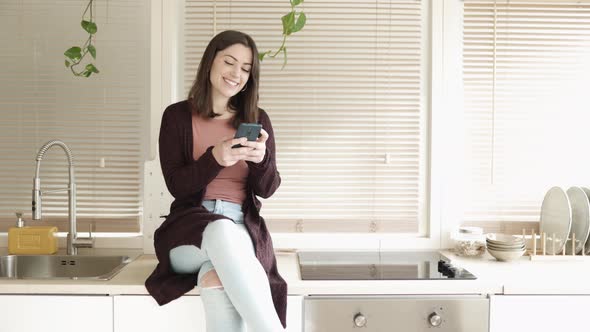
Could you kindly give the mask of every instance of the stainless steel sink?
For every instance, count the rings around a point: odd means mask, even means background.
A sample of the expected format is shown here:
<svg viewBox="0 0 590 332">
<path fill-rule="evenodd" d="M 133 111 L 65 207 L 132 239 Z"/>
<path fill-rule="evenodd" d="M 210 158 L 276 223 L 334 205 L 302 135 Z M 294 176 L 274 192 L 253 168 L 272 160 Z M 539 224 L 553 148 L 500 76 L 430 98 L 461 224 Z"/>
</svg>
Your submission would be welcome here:
<svg viewBox="0 0 590 332">
<path fill-rule="evenodd" d="M 23 279 L 85 279 L 108 280 L 114 276 L 126 265 L 132 260 L 127 256 L 110 256 L 50 255 L 8 255 L 6 256 L 0 256 L 0 278 Z"/>
</svg>

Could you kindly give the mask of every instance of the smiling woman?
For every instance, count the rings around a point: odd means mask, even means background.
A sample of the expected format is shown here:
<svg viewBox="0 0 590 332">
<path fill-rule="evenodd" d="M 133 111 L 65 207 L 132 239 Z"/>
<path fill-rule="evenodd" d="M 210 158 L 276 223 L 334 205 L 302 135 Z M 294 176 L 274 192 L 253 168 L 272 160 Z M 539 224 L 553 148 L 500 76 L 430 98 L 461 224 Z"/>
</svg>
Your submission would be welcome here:
<svg viewBox="0 0 590 332">
<path fill-rule="evenodd" d="M 205 309 L 207 331 L 243 331 L 246 325 L 250 331 L 267 332 L 283 331 L 286 324 L 287 285 L 278 272 L 272 241 L 264 220 L 260 215 L 261 204 L 257 197 L 269 198 L 280 185 L 281 179 L 276 167 L 274 135 L 269 117 L 258 105 L 259 60 L 257 47 L 250 35 L 237 31 L 230 30 L 219 33 L 211 40 L 205 50 L 187 100 L 168 106 L 163 114 L 159 140 L 159 153 L 163 175 L 168 189 L 175 199 L 170 208 L 170 213 L 154 234 L 154 245 L 159 265 L 146 281 L 146 288 L 160 305 L 170 302 L 198 285 Z M 233 138 L 239 124 L 258 122 L 263 128 L 257 140 L 248 142 L 245 137 Z"/>
<path fill-rule="evenodd" d="M 235 44 L 217 53 L 215 57 L 210 73 L 210 77 L 213 90 L 213 99 L 226 98 L 230 98 L 242 90 L 245 91 L 252 65 L 252 52 L 250 48 L 240 44 Z M 232 113 L 227 113 L 226 117 L 230 117 Z M 218 114 L 217 117 L 221 117 L 224 115 Z"/>
<path fill-rule="evenodd" d="M 236 129 L 240 122 L 257 122 L 259 71 L 258 50 L 252 40 L 247 38 L 242 43 L 231 44 L 236 38 L 237 31 L 227 31 L 222 34 L 217 35 L 208 46 L 200 63 L 196 78 L 193 85 L 188 94 L 188 98 L 194 112 L 202 116 L 211 117 L 233 118 L 232 124 Z M 213 100 L 223 100 L 230 99 L 226 104 L 215 105 Z M 239 113 L 233 116 L 240 109 Z"/>
</svg>

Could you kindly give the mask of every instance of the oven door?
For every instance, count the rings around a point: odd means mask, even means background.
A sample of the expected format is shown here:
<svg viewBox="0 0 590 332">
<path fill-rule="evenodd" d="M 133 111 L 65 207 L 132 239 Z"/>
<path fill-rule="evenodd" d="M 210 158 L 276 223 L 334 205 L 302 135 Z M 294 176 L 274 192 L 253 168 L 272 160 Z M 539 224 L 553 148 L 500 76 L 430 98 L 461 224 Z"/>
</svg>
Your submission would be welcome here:
<svg viewBox="0 0 590 332">
<path fill-rule="evenodd" d="M 432 332 L 434 327 L 439 332 L 487 332 L 489 328 L 489 300 L 486 296 L 474 295 L 456 295 L 448 296 L 440 295 L 406 296 L 387 295 L 379 296 L 320 296 L 308 296 L 304 298 L 304 332 L 344 332 L 353 331 L 360 332 L 395 331 Z"/>
</svg>

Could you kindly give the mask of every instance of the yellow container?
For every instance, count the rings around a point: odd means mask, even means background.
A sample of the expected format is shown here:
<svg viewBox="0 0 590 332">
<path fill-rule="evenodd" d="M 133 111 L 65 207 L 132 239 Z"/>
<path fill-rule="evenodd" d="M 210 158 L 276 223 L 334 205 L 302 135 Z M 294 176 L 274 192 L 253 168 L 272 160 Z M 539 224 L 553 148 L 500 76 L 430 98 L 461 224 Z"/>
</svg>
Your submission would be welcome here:
<svg viewBox="0 0 590 332">
<path fill-rule="evenodd" d="M 23 227 L 11 227 L 8 232 L 8 248 L 9 254 L 52 254 L 56 253 L 58 248 L 57 243 L 57 239 L 55 235 L 57 231 L 57 227 L 51 226 L 27 226 Z"/>
</svg>

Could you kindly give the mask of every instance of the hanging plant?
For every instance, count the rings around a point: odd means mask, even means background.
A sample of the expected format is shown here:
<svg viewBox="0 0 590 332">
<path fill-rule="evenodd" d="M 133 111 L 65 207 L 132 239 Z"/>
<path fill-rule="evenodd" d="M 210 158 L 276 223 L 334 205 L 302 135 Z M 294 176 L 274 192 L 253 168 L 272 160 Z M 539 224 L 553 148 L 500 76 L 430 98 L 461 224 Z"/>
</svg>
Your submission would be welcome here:
<svg viewBox="0 0 590 332">
<path fill-rule="evenodd" d="M 82 15 L 81 27 L 88 33 L 88 38 L 82 47 L 74 46 L 64 52 L 65 58 L 65 66 L 70 69 L 75 76 L 82 77 L 88 77 L 93 73 L 99 73 L 99 70 L 91 63 L 88 64 L 82 68 L 84 69 L 78 70 L 75 68 L 80 64 L 87 54 L 91 55 L 93 59 L 96 59 L 96 49 L 92 42 L 97 30 L 97 26 L 94 21 L 93 8 L 93 4 L 94 0 L 90 0 L 85 10 Z M 90 14 L 88 20 L 86 20 L 86 14 Z"/>
<path fill-rule="evenodd" d="M 305 26 L 306 22 L 306 14 L 302 11 L 297 12 L 295 7 L 299 5 L 305 0 L 290 0 L 291 11 L 285 15 L 281 18 L 282 22 L 283 30 L 283 37 L 282 44 L 278 50 L 273 54 L 271 50 L 259 53 L 259 60 L 262 61 L 266 55 L 267 56 L 274 58 L 282 52 L 284 55 L 284 59 L 282 68 L 284 68 L 287 62 L 287 52 L 286 41 L 288 36 L 301 30 Z"/>
</svg>

